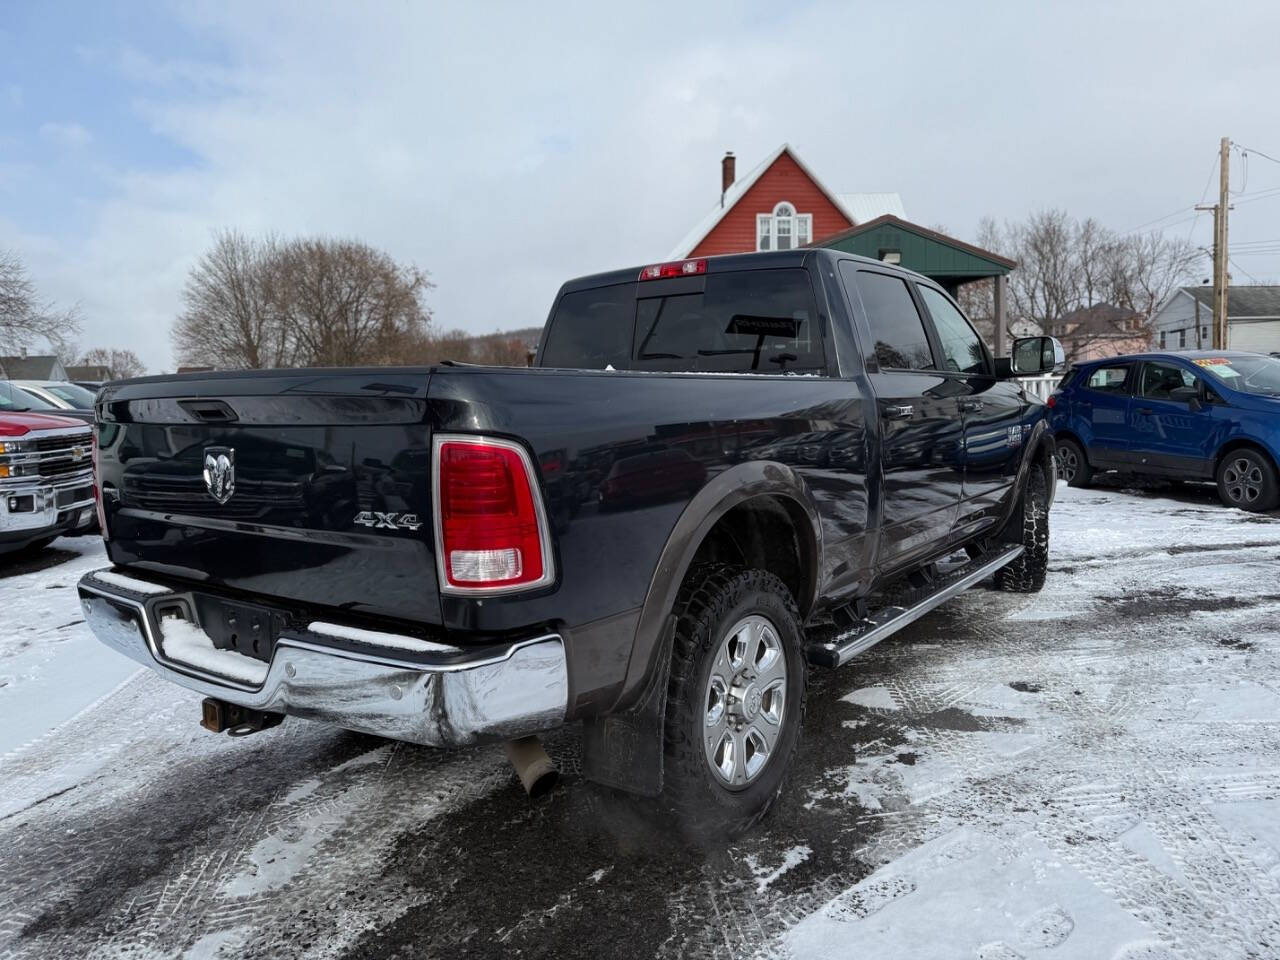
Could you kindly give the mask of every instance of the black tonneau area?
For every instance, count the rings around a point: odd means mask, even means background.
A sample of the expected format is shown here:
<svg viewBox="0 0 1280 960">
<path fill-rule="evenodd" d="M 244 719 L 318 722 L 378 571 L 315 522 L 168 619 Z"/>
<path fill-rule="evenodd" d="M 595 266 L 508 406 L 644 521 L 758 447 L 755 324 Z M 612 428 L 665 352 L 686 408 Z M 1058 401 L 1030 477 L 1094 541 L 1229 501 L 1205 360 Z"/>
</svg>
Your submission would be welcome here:
<svg viewBox="0 0 1280 960">
<path fill-rule="evenodd" d="M 142 379 L 111 386 L 100 396 L 100 468 L 110 536 L 107 546 L 111 559 L 182 579 L 321 608 L 428 623 L 440 623 L 430 523 L 430 436 L 426 400 L 430 369 L 270 371 Z"/>
</svg>

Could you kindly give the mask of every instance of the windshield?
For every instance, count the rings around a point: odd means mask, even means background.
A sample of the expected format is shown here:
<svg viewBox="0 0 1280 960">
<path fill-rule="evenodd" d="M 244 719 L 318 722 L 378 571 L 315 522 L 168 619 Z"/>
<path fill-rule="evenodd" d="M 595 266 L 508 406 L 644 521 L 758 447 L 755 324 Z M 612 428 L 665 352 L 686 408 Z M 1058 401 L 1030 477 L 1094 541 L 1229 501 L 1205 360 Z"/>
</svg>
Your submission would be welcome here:
<svg viewBox="0 0 1280 960">
<path fill-rule="evenodd" d="M 0 381 L 0 412 L 19 412 L 31 410 L 50 410 L 55 409 L 51 404 L 32 395 L 8 382 Z"/>
<path fill-rule="evenodd" d="M 1193 362 L 1232 390 L 1261 396 L 1280 397 L 1280 359 L 1260 355 L 1199 358 Z"/>
<path fill-rule="evenodd" d="M 42 385 L 44 389 L 58 397 L 70 403 L 74 409 L 90 409 L 94 408 L 95 394 L 91 391 L 72 383 L 51 383 Z"/>
</svg>

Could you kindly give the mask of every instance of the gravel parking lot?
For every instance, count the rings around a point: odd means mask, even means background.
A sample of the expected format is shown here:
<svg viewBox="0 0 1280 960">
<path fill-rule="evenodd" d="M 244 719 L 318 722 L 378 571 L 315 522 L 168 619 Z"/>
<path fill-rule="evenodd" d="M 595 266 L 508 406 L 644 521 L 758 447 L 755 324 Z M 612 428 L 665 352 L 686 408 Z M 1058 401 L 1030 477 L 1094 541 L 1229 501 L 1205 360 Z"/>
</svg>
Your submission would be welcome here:
<svg viewBox="0 0 1280 960">
<path fill-rule="evenodd" d="M 1062 490 L 1054 508 L 1050 581 L 1041 595 L 1020 596 L 979 589 L 956 599 L 839 672 L 816 676 L 797 775 L 762 828 L 736 843 L 694 847 L 632 803 L 594 788 L 576 775 L 577 733 L 547 738 L 566 775 L 550 797 L 527 801 L 497 747 L 440 753 L 294 720 L 245 740 L 211 736 L 198 726 L 199 698 L 99 651 L 82 624 L 71 586 L 82 571 L 104 563 L 95 541 L 69 541 L 65 553 L 0 568 L 0 607 L 8 621 L 0 645 L 0 716 L 9 732 L 0 766 L 0 957 L 762 957 L 1067 958 L 1280 957 L 1280 518 L 1224 510 L 1211 491 Z"/>
</svg>

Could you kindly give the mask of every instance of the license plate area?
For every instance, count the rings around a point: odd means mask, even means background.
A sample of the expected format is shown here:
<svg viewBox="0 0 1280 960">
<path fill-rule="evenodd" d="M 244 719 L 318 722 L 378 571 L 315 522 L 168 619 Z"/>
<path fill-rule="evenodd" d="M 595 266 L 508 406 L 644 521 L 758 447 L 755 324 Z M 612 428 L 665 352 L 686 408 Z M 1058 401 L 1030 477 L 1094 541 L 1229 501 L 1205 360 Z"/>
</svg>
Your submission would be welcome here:
<svg viewBox="0 0 1280 960">
<path fill-rule="evenodd" d="M 226 649 L 266 662 L 270 662 L 275 645 L 287 622 L 285 615 L 279 611 L 259 605 L 229 601 L 207 595 L 195 594 L 193 599 L 199 624 L 218 649 Z"/>
</svg>

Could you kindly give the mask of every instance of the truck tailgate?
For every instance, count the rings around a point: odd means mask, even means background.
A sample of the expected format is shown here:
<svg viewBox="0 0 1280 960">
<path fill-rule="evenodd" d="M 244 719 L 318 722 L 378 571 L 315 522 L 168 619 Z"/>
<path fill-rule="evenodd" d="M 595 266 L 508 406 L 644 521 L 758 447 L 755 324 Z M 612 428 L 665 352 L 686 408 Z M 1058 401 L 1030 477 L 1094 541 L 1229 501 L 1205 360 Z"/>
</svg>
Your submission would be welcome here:
<svg viewBox="0 0 1280 960">
<path fill-rule="evenodd" d="M 426 414 L 427 370 L 259 371 L 255 372 L 135 381 L 107 388 L 100 400 L 99 467 L 111 560 L 219 587 L 232 588 L 304 605 L 430 623 L 440 623 L 430 519 L 430 430 Z"/>
</svg>

